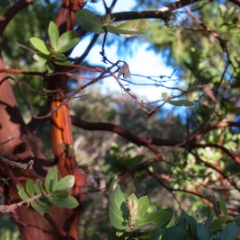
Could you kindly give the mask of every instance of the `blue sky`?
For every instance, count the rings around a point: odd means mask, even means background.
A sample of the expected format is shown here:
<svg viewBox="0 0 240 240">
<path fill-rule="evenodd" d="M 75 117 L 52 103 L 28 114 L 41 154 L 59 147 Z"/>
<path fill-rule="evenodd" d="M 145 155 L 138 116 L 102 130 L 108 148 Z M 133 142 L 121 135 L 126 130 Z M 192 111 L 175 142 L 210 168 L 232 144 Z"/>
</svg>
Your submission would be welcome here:
<svg viewBox="0 0 240 240">
<path fill-rule="evenodd" d="M 173 73 L 173 69 L 169 68 L 164 64 L 160 54 L 156 55 L 153 51 L 146 49 L 150 46 L 147 44 L 140 44 L 134 43 L 132 47 L 133 53 L 130 57 L 128 48 L 126 51 L 122 51 L 120 58 L 117 52 L 117 45 L 111 45 L 111 47 L 106 47 L 105 50 L 107 56 L 112 62 L 116 62 L 118 60 L 123 60 L 127 62 L 130 68 L 131 74 L 139 74 L 149 76 L 158 76 L 162 75 L 169 76 Z M 134 93 L 138 96 L 145 96 L 150 101 L 156 101 L 161 99 L 162 93 L 163 91 L 166 92 L 166 90 L 159 87 L 151 86 L 141 86 L 129 85 L 130 89 Z M 108 93 L 109 90 L 117 92 L 122 92 L 122 91 L 116 81 L 112 78 L 108 78 L 103 80 L 102 79 L 101 89 L 102 93 Z M 96 45 L 91 51 L 86 59 L 93 64 L 97 64 L 102 65 L 102 57 L 99 53 L 101 50 L 101 46 L 96 44 Z M 116 5 L 114 9 L 115 12 L 124 11 L 129 11 L 135 4 L 135 0 L 118 0 Z M 85 49 L 91 39 L 92 35 L 90 35 L 83 39 L 80 43 L 75 49 L 72 56 L 80 56 Z M 92 3 L 89 1 L 85 8 L 94 8 L 99 10 L 97 11 L 104 13 L 102 1 L 98 1 L 98 3 Z M 145 83 L 147 80 L 137 78 L 132 75 L 131 80 L 135 82 Z M 107 5 L 113 1 L 106 0 Z"/>
</svg>

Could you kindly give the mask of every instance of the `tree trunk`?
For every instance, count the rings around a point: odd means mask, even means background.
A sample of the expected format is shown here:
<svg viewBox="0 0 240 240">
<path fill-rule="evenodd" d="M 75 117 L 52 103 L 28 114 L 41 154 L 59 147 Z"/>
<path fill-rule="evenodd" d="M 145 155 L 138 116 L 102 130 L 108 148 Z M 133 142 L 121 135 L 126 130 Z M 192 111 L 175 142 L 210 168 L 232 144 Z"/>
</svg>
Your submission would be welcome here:
<svg viewBox="0 0 240 240">
<path fill-rule="evenodd" d="M 24 122 L 20 112 L 8 78 L 6 74 L 0 72 L 0 78 L 1 82 L 0 89 L 0 152 L 2 156 L 12 161 L 23 163 L 27 163 L 31 160 L 34 160 L 33 168 L 25 170 L 10 166 L 11 164 L 0 161 L 0 171 L 1 177 L 11 178 L 6 190 L 7 194 L 6 200 L 6 204 L 10 204 L 22 201 L 17 193 L 16 184 L 25 185 L 27 179 L 30 178 L 34 181 L 38 179 L 44 182 L 46 174 L 50 166 L 37 146 L 37 139 Z M 47 214 L 43 217 L 35 211 L 29 206 L 22 206 L 11 212 L 13 218 L 18 225 L 21 232 L 21 238 L 25 240 L 36 239 L 40 240 L 67 239 L 79 239 L 79 232 L 78 234 L 80 212 L 79 208 L 71 210 L 51 206 L 51 213 Z M 71 174 L 75 176 L 75 186 L 70 193 L 80 199 L 82 199 L 81 188 L 84 182 L 84 175 L 78 171 L 78 167 L 73 154 L 70 154 L 64 146 L 68 145 L 73 146 L 72 132 L 68 106 L 64 105 L 51 116 L 51 133 L 52 145 L 55 158 L 55 163 L 58 167 L 60 177 Z M 61 8 L 58 15 L 57 22 L 61 33 L 72 29 L 75 23 L 74 13 L 83 7 L 82 1 L 77 1 L 63 0 Z M 66 79 L 58 76 L 49 79 L 45 79 L 50 90 L 63 90 L 55 96 L 49 99 L 50 110 L 54 109 L 60 104 L 64 97 L 63 93 L 66 89 Z M 0 69 L 4 68 L 3 60 L 0 56 Z"/>
</svg>

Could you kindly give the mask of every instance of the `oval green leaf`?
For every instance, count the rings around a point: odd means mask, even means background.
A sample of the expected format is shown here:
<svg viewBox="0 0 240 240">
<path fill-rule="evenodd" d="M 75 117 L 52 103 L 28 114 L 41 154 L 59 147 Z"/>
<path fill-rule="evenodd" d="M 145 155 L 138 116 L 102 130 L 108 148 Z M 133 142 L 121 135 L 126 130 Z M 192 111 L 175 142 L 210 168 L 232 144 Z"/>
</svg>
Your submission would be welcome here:
<svg viewBox="0 0 240 240">
<path fill-rule="evenodd" d="M 69 43 L 72 39 L 77 38 L 77 35 L 75 31 L 69 31 L 64 33 L 59 37 L 58 46 L 58 51 Z"/>
<path fill-rule="evenodd" d="M 145 223 L 139 226 L 136 226 L 138 227 L 134 230 L 141 232 L 146 232 L 151 231 L 155 229 L 156 229 L 156 223 L 154 222 L 148 222 L 150 223 Z"/>
<path fill-rule="evenodd" d="M 54 187 L 54 189 L 52 190 L 56 191 L 60 190 L 67 191 L 71 188 L 73 187 L 75 181 L 75 177 L 73 175 L 69 175 L 67 176 L 66 176 L 61 179 L 60 178 L 60 182 L 59 180 Z"/>
<path fill-rule="evenodd" d="M 134 31 L 142 33 L 146 33 L 150 28 L 150 24 L 147 20 L 143 19 L 136 19 L 138 20 L 127 21 L 123 23 L 121 23 L 115 26 L 116 27 L 119 29 L 130 31 Z M 120 34 L 126 37 L 131 37 L 135 35 L 129 34 L 131 35 L 124 34 Z M 138 35 L 140 34 L 137 34 L 134 36 Z"/>
<path fill-rule="evenodd" d="M 34 184 L 32 180 L 30 179 L 28 179 L 26 183 L 26 190 L 27 194 L 31 197 L 34 196 Z"/>
<path fill-rule="evenodd" d="M 78 43 L 80 40 L 80 38 L 75 38 L 71 39 L 66 45 L 64 45 L 58 49 L 58 53 L 59 52 L 63 53 L 68 51 L 73 48 L 77 43 L 78 45 Z"/>
<path fill-rule="evenodd" d="M 143 217 L 146 213 L 149 205 L 149 201 L 147 196 L 145 196 L 141 197 L 138 201 L 138 214 L 142 216 Z"/>
<path fill-rule="evenodd" d="M 46 177 L 45 184 L 46 191 L 49 193 L 53 192 L 56 182 L 57 184 L 58 176 L 57 169 L 58 168 L 54 167 L 50 169 Z"/>
<path fill-rule="evenodd" d="M 233 223 L 230 223 L 225 227 L 221 233 L 222 236 L 224 240 L 230 240 L 237 239 L 238 231 L 238 227 L 236 223 L 235 222 L 231 222 Z"/>
<path fill-rule="evenodd" d="M 76 208 L 79 204 L 77 200 L 73 197 L 71 196 L 69 196 L 65 198 L 51 197 L 50 196 L 49 201 L 53 204 L 59 207 L 67 208 L 69 209 Z"/>
<path fill-rule="evenodd" d="M 52 20 L 49 24 L 48 33 L 50 41 L 51 47 L 55 50 L 57 50 L 58 47 L 59 33 L 58 27 L 56 25 Z"/>
<path fill-rule="evenodd" d="M 51 52 L 49 48 L 44 42 L 44 41 L 36 37 L 32 37 L 31 39 L 30 37 L 30 41 L 35 48 L 41 52 L 46 55 L 50 55 Z"/>
<path fill-rule="evenodd" d="M 127 223 L 128 215 L 128 210 L 126 204 L 125 199 L 123 195 L 119 186 L 117 186 L 112 193 L 110 198 L 109 217 L 111 222 L 114 227 L 120 230 L 129 228 L 128 227 Z"/>
<path fill-rule="evenodd" d="M 211 224 L 210 223 L 209 229 L 210 231 L 214 231 L 221 230 L 224 224 L 225 224 L 230 221 L 233 221 L 233 217 L 228 215 L 223 215 L 225 216 L 222 216 L 216 219 L 215 218 Z"/>
<path fill-rule="evenodd" d="M 175 106 L 192 106 L 195 104 L 193 102 L 186 100 L 172 100 L 167 102 L 169 102 L 169 103 Z"/>
<path fill-rule="evenodd" d="M 144 222 L 147 223 L 152 222 L 156 223 L 156 228 L 162 227 L 166 227 L 166 226 L 170 221 L 172 217 L 172 214 L 167 211 L 163 210 L 159 211 L 156 212 L 152 213 L 151 213 L 145 216 L 147 217 L 144 218 Z"/>
<path fill-rule="evenodd" d="M 51 211 L 49 207 L 47 206 L 43 206 L 34 201 L 35 202 L 31 202 L 31 207 L 41 215 L 43 216 L 45 213 L 49 213 Z"/>
<path fill-rule="evenodd" d="M 26 192 L 24 188 L 25 187 L 21 187 L 23 186 L 17 184 L 16 186 L 18 190 L 18 194 L 21 198 L 21 199 L 25 201 L 25 199 L 26 201 L 29 197 Z"/>
<path fill-rule="evenodd" d="M 49 55 L 47 55 L 40 53 L 36 53 L 38 54 L 34 54 L 33 57 L 36 61 L 43 62 L 47 62 L 48 58 L 49 60 Z"/>
<path fill-rule="evenodd" d="M 68 191 L 64 190 L 57 190 L 51 193 L 51 195 L 52 197 L 65 198 L 68 196 Z"/>
<path fill-rule="evenodd" d="M 87 9 L 85 9 L 78 11 L 75 15 L 75 16 L 79 24 L 81 25 L 82 29 L 88 32 L 93 32 L 99 34 L 105 32 L 105 31 L 103 28 L 104 25 L 103 24 L 99 18 L 97 18 L 97 17 L 94 13 Z"/>
<path fill-rule="evenodd" d="M 72 62 L 68 60 L 62 61 L 54 60 L 53 62 L 57 65 L 64 66 L 68 66 L 72 64 Z"/>
<path fill-rule="evenodd" d="M 107 31 L 113 33 L 124 36 L 132 37 L 142 34 L 142 32 L 136 31 L 131 31 L 123 29 L 113 26 L 106 26 Z"/>
</svg>

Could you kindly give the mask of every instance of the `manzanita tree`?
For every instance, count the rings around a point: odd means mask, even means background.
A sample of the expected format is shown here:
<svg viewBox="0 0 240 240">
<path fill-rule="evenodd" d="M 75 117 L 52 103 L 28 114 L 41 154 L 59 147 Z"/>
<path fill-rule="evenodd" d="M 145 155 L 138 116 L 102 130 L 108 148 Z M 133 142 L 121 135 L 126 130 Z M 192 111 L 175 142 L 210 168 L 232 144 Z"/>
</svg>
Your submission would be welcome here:
<svg viewBox="0 0 240 240">
<path fill-rule="evenodd" d="M 22 239 L 80 239 L 78 230 L 81 211 L 81 203 L 84 199 L 84 190 L 88 183 L 86 175 L 79 169 L 73 149 L 72 123 L 82 129 L 108 131 L 118 134 L 136 145 L 145 147 L 155 154 L 144 161 L 144 157 L 122 156 L 118 148 L 113 144 L 112 163 L 105 168 L 106 175 L 112 181 L 114 177 L 121 172 L 118 183 L 123 184 L 127 177 L 143 170 L 176 198 L 175 192 L 186 192 L 202 198 L 208 205 L 212 205 L 211 198 L 212 194 L 205 191 L 205 185 L 209 185 L 212 190 L 219 188 L 225 198 L 239 195 L 239 144 L 238 129 L 240 125 L 237 121 L 239 112 L 239 53 L 237 33 L 239 29 L 239 2 L 233 0 L 223 5 L 217 2 L 187 0 L 170 3 L 159 9 L 159 3 L 153 3 L 154 11 L 111 13 L 117 1 L 113 0 L 109 7 L 102 1 L 106 11 L 105 16 L 100 16 L 84 7 L 87 1 L 79 0 L 64 0 L 55 4 L 52 12 L 57 12 L 56 20 L 50 15 L 48 26 L 36 36 L 31 31 L 22 33 L 29 36 L 27 46 L 8 38 L 7 33 L 18 14 L 31 6 L 25 14 L 31 13 L 34 8 L 43 7 L 40 12 L 44 15 L 44 9 L 54 3 L 47 1 L 24 0 L 16 1 L 11 5 L 8 1 L 1 0 L 0 5 L 3 9 L 0 24 L 1 48 L 0 71 L 0 175 L 3 183 L 1 189 L 5 197 L 5 204 L 0 206 L 1 213 L 10 212 L 20 231 Z M 112 77 L 123 91 L 134 101 L 144 114 L 150 117 L 157 113 L 158 109 L 164 105 L 191 107 L 186 122 L 187 133 L 180 139 L 163 139 L 158 136 L 139 137 L 123 127 L 107 123 L 93 123 L 84 121 L 77 117 L 71 116 L 68 102 L 78 96 L 80 92 L 105 77 Z M 188 81 L 178 80 L 172 94 L 163 92 L 160 102 L 150 104 L 139 99 L 122 81 L 131 78 L 128 62 L 119 60 L 113 64 L 105 53 L 105 47 L 109 32 L 124 37 L 134 37 L 144 33 L 147 41 L 151 40 L 155 49 L 165 51 L 172 66 L 180 66 L 178 77 Z M 110 220 L 117 231 L 114 236 L 132 237 L 136 239 L 157 239 L 162 236 L 168 236 L 169 229 L 165 229 L 171 218 L 172 214 L 169 209 L 154 213 L 147 213 L 148 202 L 147 197 L 138 198 L 132 194 L 125 200 L 118 186 L 110 199 Z M 211 239 L 224 239 L 227 230 L 235 233 L 231 236 L 236 236 L 239 223 L 232 216 L 228 216 L 225 206 L 224 218 L 214 227 L 212 214 L 206 224 L 198 224 L 185 213 L 176 229 L 187 238 L 189 229 L 185 226 L 191 223 L 196 233 L 188 236 L 194 239 L 202 239 L 207 236 Z M 46 98 L 44 110 L 37 115 L 33 109 L 33 105 L 22 92 L 21 83 L 33 91 L 29 83 L 19 82 L 17 78 L 21 75 L 41 78 L 41 88 L 37 93 Z M 48 161 L 39 148 L 35 133 L 44 121 L 50 121 L 50 134 L 54 161 Z M 103 35 L 101 56 L 108 67 L 102 68 L 83 65 L 83 61 L 101 33 Z M 8 45 L 9 40 L 13 42 L 15 47 L 26 49 L 31 53 L 31 60 L 27 54 L 22 57 L 24 62 L 35 61 L 34 65 L 25 70 L 13 61 L 14 53 Z M 29 124 L 24 122 L 12 89 L 11 80 L 18 86 L 22 98 L 28 106 L 31 116 Z M 82 56 L 73 60 L 70 56 L 73 49 L 87 32 L 95 34 Z M 79 71 L 85 72 L 84 77 L 89 81 L 69 92 L 68 78 L 81 78 Z M 169 175 L 163 174 L 157 163 L 168 162 Z M 148 77 L 155 85 L 164 87 L 163 76 L 156 78 Z M 230 206 L 231 213 L 236 215 L 239 211 L 239 200 Z M 183 17 L 175 10 L 184 8 L 186 12 Z M 196 16 L 187 6 L 194 3 Z M 34 27 L 34 22 L 24 22 L 27 28 Z M 213 25 L 207 14 L 217 18 Z M 144 6 L 148 1 L 136 1 Z M 207 25 L 197 17 L 202 17 L 209 25 Z M 183 147 L 187 152 L 176 152 Z M 162 23 L 157 22 L 150 19 L 161 19 Z M 224 232 L 223 224 L 229 227 Z M 17 29 L 20 36 L 22 29 Z M 118 159 L 125 160 L 119 164 Z M 150 235 L 143 233 L 137 232 L 150 232 Z M 39 71 L 39 63 L 43 65 Z M 173 157 L 169 157 L 169 153 L 173 153 Z M 153 234 L 153 230 L 161 231 Z"/>
</svg>

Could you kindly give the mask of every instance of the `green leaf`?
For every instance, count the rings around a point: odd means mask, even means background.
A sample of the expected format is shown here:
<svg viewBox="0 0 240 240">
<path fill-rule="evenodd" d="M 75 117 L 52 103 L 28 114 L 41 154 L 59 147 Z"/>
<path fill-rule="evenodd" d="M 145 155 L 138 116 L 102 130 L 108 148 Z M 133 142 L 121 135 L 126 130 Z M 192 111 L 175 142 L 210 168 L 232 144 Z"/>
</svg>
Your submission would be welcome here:
<svg viewBox="0 0 240 240">
<path fill-rule="evenodd" d="M 214 219 L 212 223 L 210 224 L 209 229 L 211 231 L 215 231 L 222 230 L 224 224 L 225 224 L 230 221 L 233 221 L 234 220 L 233 217 L 232 217 L 228 215 L 225 215 L 218 218 L 219 219 Z"/>
<path fill-rule="evenodd" d="M 57 168 L 56 166 L 52 168 L 51 168 L 48 173 L 46 177 L 45 183 L 45 187 L 47 192 L 50 193 L 54 191 L 55 185 L 57 183 L 58 177 Z"/>
<path fill-rule="evenodd" d="M 197 222 L 195 218 L 191 216 L 190 216 L 184 211 L 182 211 L 180 216 L 178 220 L 177 226 L 184 228 L 187 226 L 185 225 L 190 225 L 190 226 L 196 234 L 197 232 Z"/>
<path fill-rule="evenodd" d="M 136 31 L 130 31 L 126 30 L 113 26 L 106 26 L 107 31 L 113 33 L 121 35 L 125 35 L 125 38 L 127 34 L 128 37 L 133 37 L 138 35 L 141 34 L 142 34 L 142 32 Z"/>
<path fill-rule="evenodd" d="M 9 7 L 10 5 L 10 1 L 8 0 L 0 0 L 0 7 Z"/>
<path fill-rule="evenodd" d="M 50 197 L 49 200 L 51 203 L 59 207 L 68 208 L 70 209 L 75 208 L 79 205 L 78 201 L 73 197 L 71 196 L 69 196 L 65 198 L 54 197 Z"/>
<path fill-rule="evenodd" d="M 36 61 L 43 62 L 47 62 L 50 56 L 48 55 L 47 55 L 40 53 L 36 53 L 38 54 L 34 54 L 33 57 Z"/>
<path fill-rule="evenodd" d="M 164 230 L 162 237 L 162 240 L 184 240 L 188 239 L 188 234 L 186 230 L 181 228 L 177 226 L 172 226 L 174 227 L 170 227 Z"/>
<path fill-rule="evenodd" d="M 56 60 L 63 61 L 67 60 L 67 57 L 63 54 L 58 52 L 54 52 L 53 55 L 53 56 Z"/>
<path fill-rule="evenodd" d="M 109 217 L 111 222 L 114 227 L 120 230 L 129 228 L 128 227 L 127 224 L 128 210 L 126 205 L 125 198 L 124 198 L 120 188 L 118 185 L 114 190 L 111 195 L 110 200 Z"/>
<path fill-rule="evenodd" d="M 21 187 L 23 186 L 17 184 L 16 186 L 18 190 L 18 194 L 21 198 L 21 199 L 25 201 L 25 200 L 29 199 L 29 197 L 26 192 L 24 188 L 25 187 Z"/>
<path fill-rule="evenodd" d="M 156 224 L 156 228 L 162 227 L 166 227 L 167 225 L 170 221 L 172 217 L 172 214 L 170 212 L 163 210 L 159 211 L 156 212 L 152 213 L 151 213 L 145 216 L 144 221 L 146 223 L 151 222 L 155 222 Z"/>
<path fill-rule="evenodd" d="M 41 215 L 43 216 L 45 213 L 49 213 L 51 211 L 49 207 L 48 206 L 44 206 L 39 204 L 35 201 L 30 203 L 31 207 Z"/>
<path fill-rule="evenodd" d="M 116 240 L 129 239 L 129 240 L 131 239 L 127 237 L 129 237 L 131 233 L 128 233 L 124 231 L 121 232 L 121 231 L 114 229 L 110 229 L 108 232 L 107 236 L 107 240 Z"/>
<path fill-rule="evenodd" d="M 68 191 L 66 190 L 54 190 L 51 194 L 51 196 L 56 197 L 62 198 L 66 198 L 68 195 Z"/>
<path fill-rule="evenodd" d="M 167 102 L 169 102 L 169 103 L 175 106 L 192 106 L 195 104 L 193 102 L 186 100 L 172 100 Z"/>
<path fill-rule="evenodd" d="M 56 65 L 67 66 L 68 66 L 72 64 L 72 62 L 68 60 L 62 61 L 55 60 L 53 61 Z"/>
<path fill-rule="evenodd" d="M 49 198 L 43 197 L 34 201 L 41 206 L 46 207 L 50 207 L 48 206 L 52 205 L 48 199 Z"/>
<path fill-rule="evenodd" d="M 138 200 L 135 194 L 133 193 L 127 198 L 132 200 L 138 202 Z"/>
<path fill-rule="evenodd" d="M 62 46 L 63 47 L 59 47 L 58 52 L 59 52 L 63 53 L 68 51 L 74 47 L 80 40 L 80 38 L 74 37 L 76 38 L 71 38 L 73 39 L 69 40 L 67 44 Z M 69 32 L 64 33 L 66 34 L 62 34 L 65 35 Z"/>
<path fill-rule="evenodd" d="M 231 222 L 233 223 L 229 223 L 222 231 L 221 234 L 224 240 L 233 240 L 237 239 L 238 232 L 238 228 L 236 223 L 235 222 Z"/>
<path fill-rule="evenodd" d="M 215 195 L 213 193 L 213 208 L 215 213 L 218 218 L 220 213 L 218 207 L 218 206 Z"/>
<path fill-rule="evenodd" d="M 221 194 L 219 194 L 220 206 L 220 208 L 221 212 L 225 215 L 227 215 L 227 209 L 226 204 Z"/>
<path fill-rule="evenodd" d="M 143 217 L 144 217 L 147 211 L 149 205 L 149 201 L 147 196 L 145 196 L 141 197 L 138 201 L 138 214 L 142 216 Z"/>
<path fill-rule="evenodd" d="M 162 91 L 162 96 L 167 102 L 170 98 L 167 93 L 163 92 Z"/>
<path fill-rule="evenodd" d="M 206 240 L 210 239 L 210 236 L 208 230 L 204 225 L 205 224 L 199 223 L 197 223 L 197 232 L 198 240 Z"/>
<path fill-rule="evenodd" d="M 45 195 L 45 190 L 44 192 L 42 185 L 43 183 L 41 181 L 37 180 L 34 185 L 34 192 L 37 194 L 44 193 Z"/>
<path fill-rule="evenodd" d="M 56 25 L 52 20 L 49 24 L 48 33 L 50 41 L 51 47 L 55 50 L 57 50 L 58 47 L 59 33 L 58 27 Z"/>
<path fill-rule="evenodd" d="M 46 65 L 46 70 L 50 73 L 54 72 L 55 70 L 54 64 L 51 62 L 47 62 Z"/>
<path fill-rule="evenodd" d="M 32 180 L 30 179 L 28 179 L 26 183 L 26 190 L 27 194 L 31 197 L 35 195 L 34 192 L 34 184 Z"/>
<path fill-rule="evenodd" d="M 151 235 L 151 236 L 150 240 L 158 240 L 163 233 L 164 229 L 160 228 L 156 229 Z M 148 238 L 149 240 L 149 237 Z"/>
<path fill-rule="evenodd" d="M 98 234 L 94 233 L 91 238 L 90 240 L 102 240 L 102 239 Z"/>
<path fill-rule="evenodd" d="M 141 225 L 136 226 L 136 230 L 135 228 L 136 231 L 145 232 L 151 231 L 155 229 L 156 229 L 156 223 L 154 222 L 148 222 L 150 223 L 145 223 Z"/>
<path fill-rule="evenodd" d="M 31 39 L 30 37 L 30 41 L 35 48 L 41 52 L 46 55 L 49 55 L 51 52 L 49 48 L 44 42 L 44 41 L 36 37 L 32 37 Z"/>
<path fill-rule="evenodd" d="M 70 175 L 66 176 L 61 179 L 59 179 L 61 180 L 57 182 L 54 188 L 54 191 L 61 190 L 67 191 L 73 187 L 75 181 L 75 177 L 73 175 Z"/>
<path fill-rule="evenodd" d="M 138 20 L 127 21 L 123 23 L 121 23 L 115 26 L 116 27 L 119 29 L 125 30 L 128 31 L 137 31 L 135 32 L 145 33 L 150 29 L 150 25 L 149 21 L 148 21 L 144 19 L 136 19 Z M 130 35 L 124 34 L 120 34 L 126 37 L 130 37 L 135 36 L 130 33 Z M 139 35 L 139 33 L 135 35 L 136 36 L 137 35 Z"/>
<path fill-rule="evenodd" d="M 78 22 L 81 26 L 83 30 L 90 32 L 93 32 L 98 34 L 106 32 L 105 31 L 103 27 L 104 26 L 100 19 L 96 17 L 96 15 L 87 9 L 84 9 L 79 11 L 75 14 L 75 16 Z"/>
</svg>

